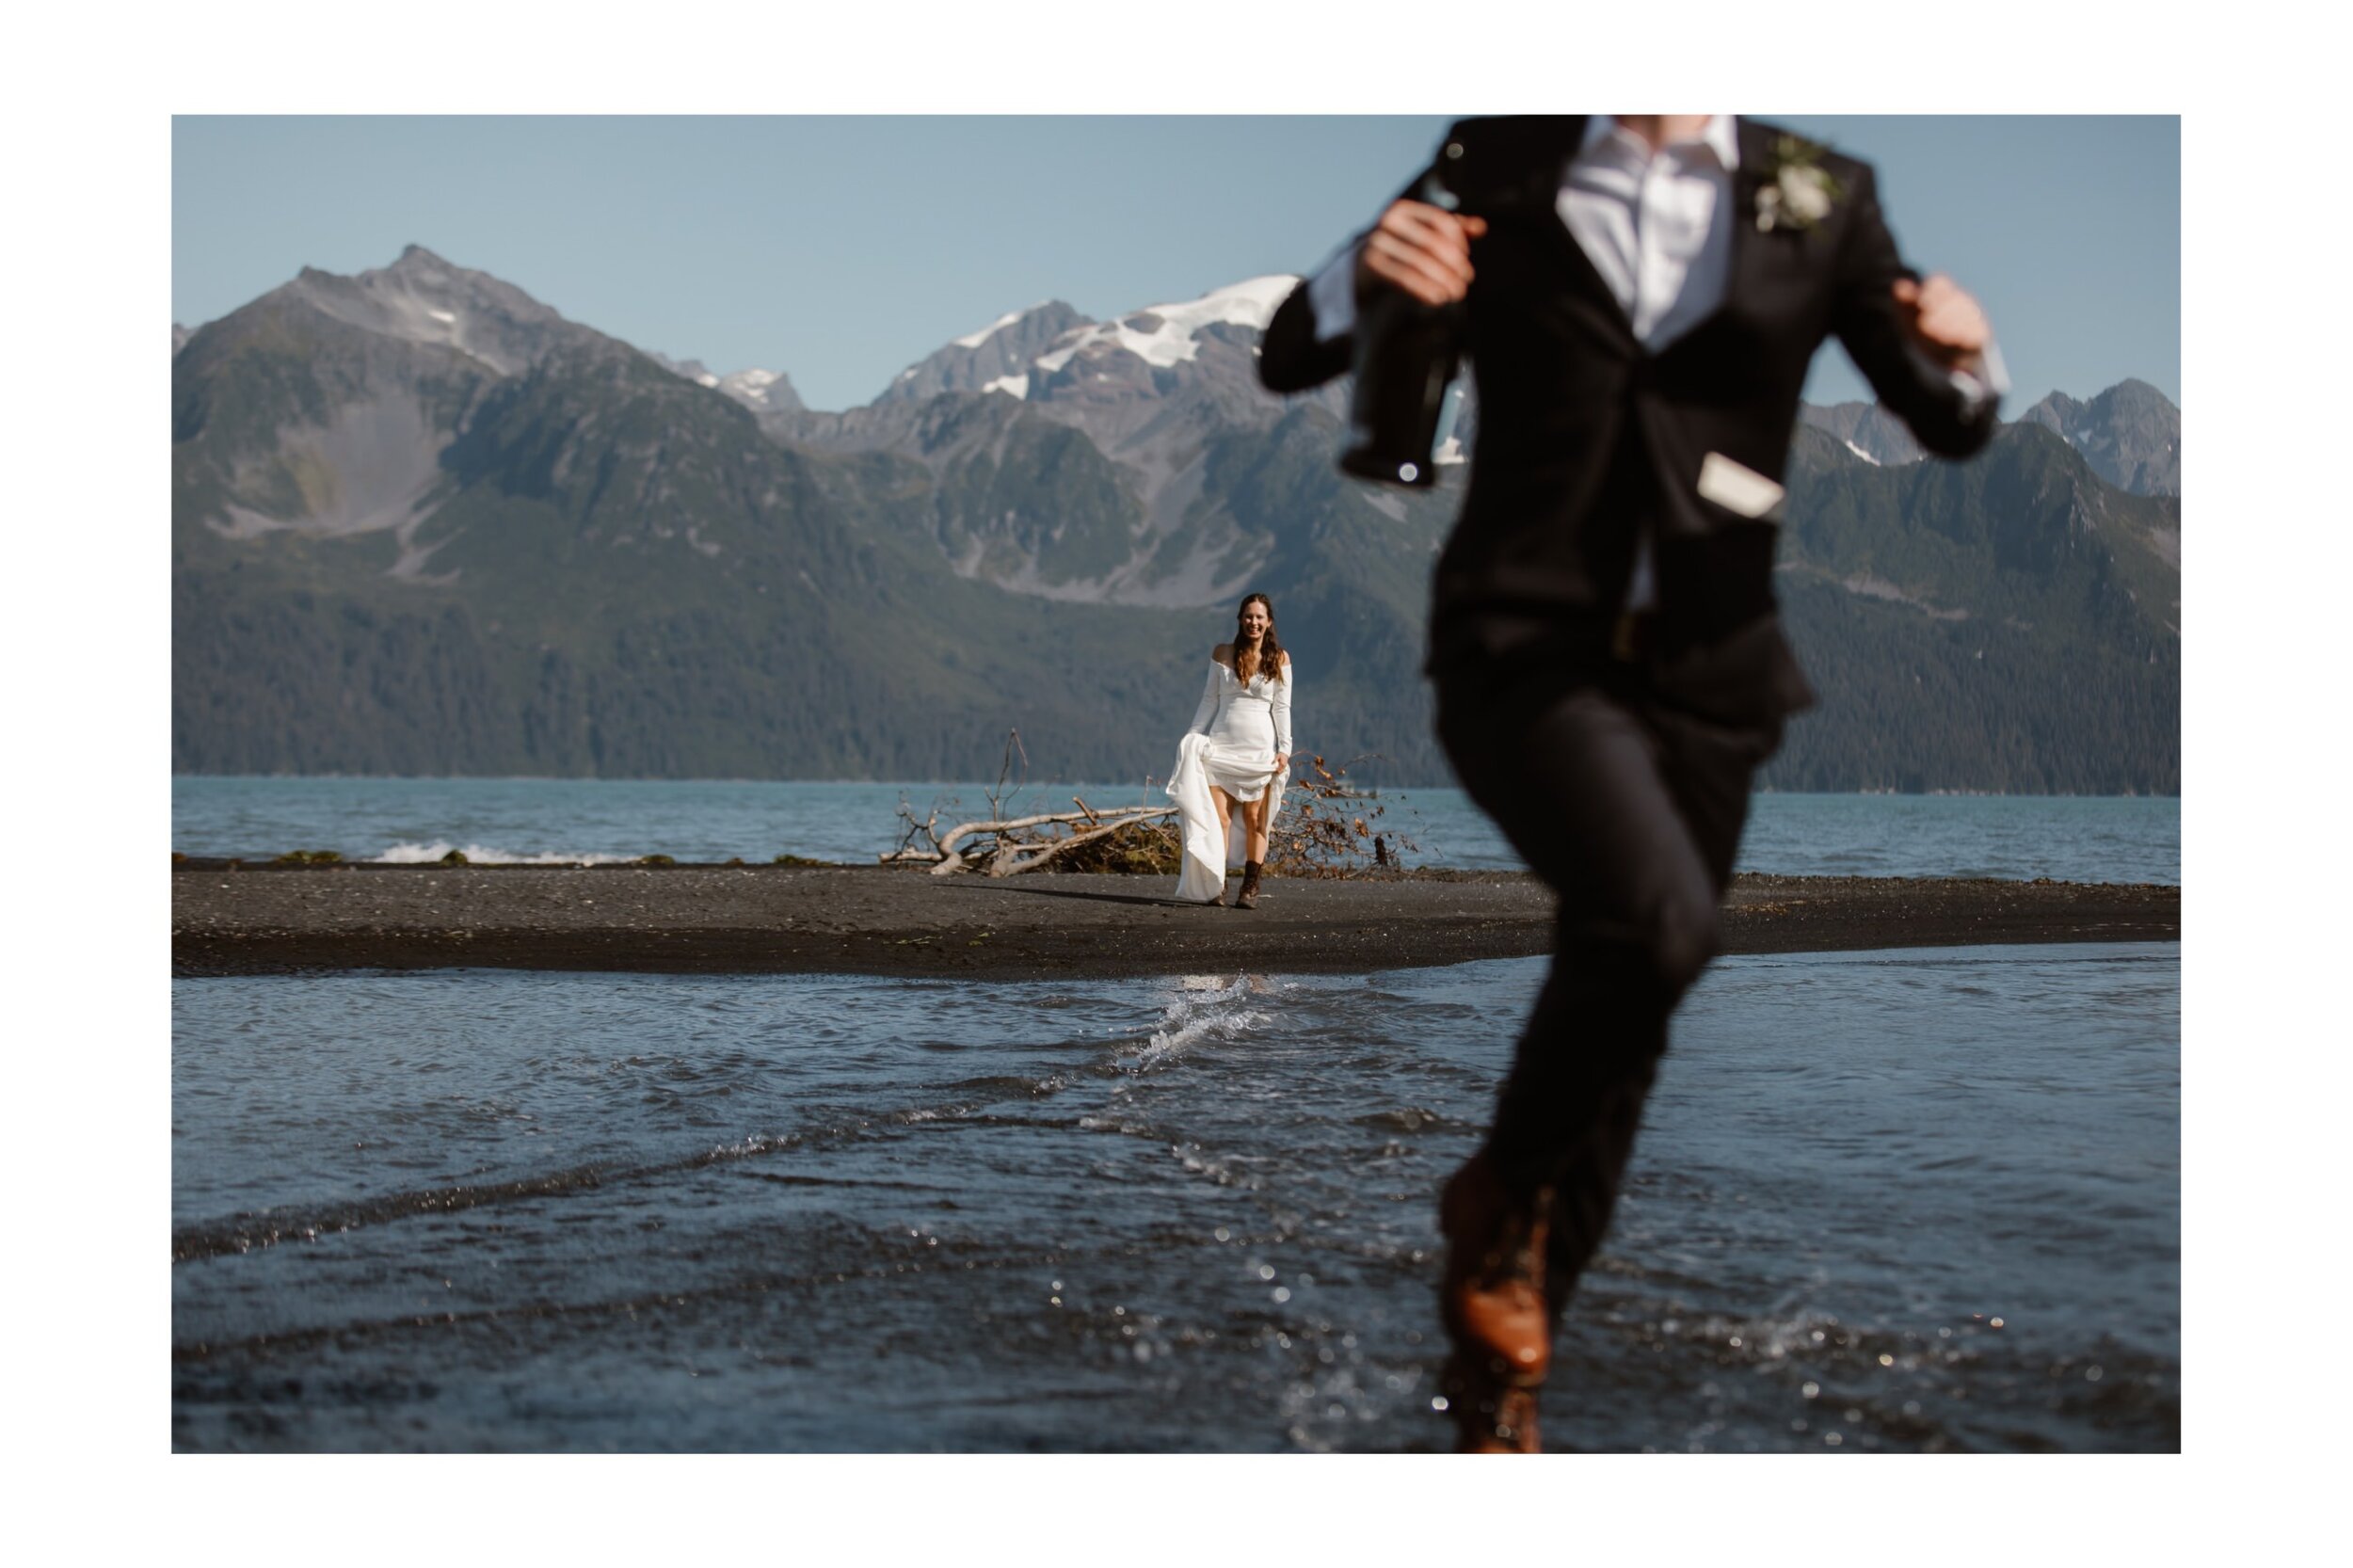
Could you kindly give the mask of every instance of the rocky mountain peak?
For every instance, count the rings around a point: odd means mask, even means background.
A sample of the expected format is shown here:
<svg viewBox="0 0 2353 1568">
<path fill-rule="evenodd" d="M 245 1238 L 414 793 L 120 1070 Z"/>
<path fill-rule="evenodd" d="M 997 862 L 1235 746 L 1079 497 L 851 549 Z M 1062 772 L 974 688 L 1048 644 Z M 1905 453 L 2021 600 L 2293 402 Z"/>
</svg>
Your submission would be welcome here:
<svg viewBox="0 0 2353 1568">
<path fill-rule="evenodd" d="M 760 368 L 749 368 L 717 377 L 717 389 L 757 412 L 799 410 L 806 407 L 785 373 Z"/>
<path fill-rule="evenodd" d="M 1148 305 L 1104 322 L 1079 320 L 984 389 L 1028 402 L 1054 422 L 1078 425 L 1104 451 L 1151 472 L 1147 491 L 1192 461 L 1200 440 L 1212 429 L 1266 427 L 1281 417 L 1285 405 L 1267 396 L 1257 384 L 1255 356 L 1264 327 L 1297 280 L 1281 274 L 1240 280 L 1188 300 Z"/>
<path fill-rule="evenodd" d="M 424 247 L 411 244 L 388 266 L 345 276 L 306 266 L 286 291 L 325 313 L 358 328 L 383 336 L 455 348 L 504 376 L 536 363 L 558 346 L 602 337 L 572 323 L 520 289 L 491 275 L 455 265 Z"/>
<path fill-rule="evenodd" d="M 386 271 L 407 271 L 422 274 L 444 274 L 452 270 L 452 264 L 420 244 L 412 242 L 404 247 L 400 254 Z"/>
<path fill-rule="evenodd" d="M 657 351 L 646 350 L 647 356 L 670 372 L 701 386 L 722 392 L 758 413 L 800 411 L 807 408 L 786 374 L 757 367 L 723 375 L 712 372 L 699 360 L 675 360 Z"/>
<path fill-rule="evenodd" d="M 1030 362 L 1072 329 L 1091 325 L 1089 319 L 1063 301 L 1050 300 L 1005 314 L 986 326 L 952 342 L 900 373 L 875 401 L 879 403 L 920 402 L 948 392 L 1003 392 L 1025 396 Z"/>
<path fill-rule="evenodd" d="M 2027 409 L 2020 421 L 2045 425 L 2081 453 L 2099 476 L 2129 492 L 2145 495 L 2180 494 L 2180 410 L 2163 392 L 2142 380 L 2127 378 L 2083 403 L 2057 391 Z"/>
<path fill-rule="evenodd" d="M 1924 454 L 1900 419 L 1881 406 L 1858 401 L 1827 406 L 1801 405 L 1801 423 L 1825 432 L 1854 456 L 1874 465 L 1891 467 L 1921 460 Z"/>
<path fill-rule="evenodd" d="M 1050 376 L 1080 355 L 1098 360 L 1111 353 L 1127 353 L 1154 367 L 1166 368 L 1195 360 L 1205 336 L 1221 336 L 1211 329 L 1221 326 L 1244 328 L 1253 342 L 1298 280 L 1286 274 L 1249 279 L 1181 303 L 1151 305 L 1111 322 L 1091 325 L 1069 331 L 1033 363 Z"/>
</svg>

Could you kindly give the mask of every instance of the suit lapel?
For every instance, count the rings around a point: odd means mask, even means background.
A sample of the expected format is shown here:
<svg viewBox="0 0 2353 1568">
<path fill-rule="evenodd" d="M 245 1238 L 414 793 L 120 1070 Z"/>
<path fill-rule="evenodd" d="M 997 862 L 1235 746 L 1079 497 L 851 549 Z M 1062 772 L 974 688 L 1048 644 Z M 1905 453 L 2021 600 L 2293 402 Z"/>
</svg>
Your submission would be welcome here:
<svg viewBox="0 0 2353 1568">
<path fill-rule="evenodd" d="M 1735 126 L 1739 160 L 1730 182 L 1727 209 L 1718 213 L 1713 221 L 1729 224 L 1724 291 L 1712 311 L 1654 352 L 1663 358 L 1709 353 L 1731 317 L 1744 312 L 1753 315 L 1754 303 L 1768 292 L 1777 257 L 1774 236 L 1760 234 L 1755 226 L 1756 200 L 1772 155 L 1776 134 L 1736 116 Z"/>
<path fill-rule="evenodd" d="M 1773 152 L 1774 134 L 1743 117 L 1736 117 L 1735 127 L 1740 160 L 1731 184 L 1732 210 L 1722 216 L 1733 225 L 1724 306 L 1754 296 L 1760 266 L 1768 258 L 1755 225 L 1756 200 Z"/>
<path fill-rule="evenodd" d="M 1630 318 L 1561 215 L 1559 202 L 1569 167 L 1583 144 L 1589 115 L 1561 118 L 1562 139 L 1555 157 L 1548 162 L 1541 191 L 1532 180 L 1528 196 L 1531 208 L 1538 209 L 1537 223 L 1562 255 L 1578 289 L 1605 312 L 1627 343 L 1639 345 Z"/>
</svg>

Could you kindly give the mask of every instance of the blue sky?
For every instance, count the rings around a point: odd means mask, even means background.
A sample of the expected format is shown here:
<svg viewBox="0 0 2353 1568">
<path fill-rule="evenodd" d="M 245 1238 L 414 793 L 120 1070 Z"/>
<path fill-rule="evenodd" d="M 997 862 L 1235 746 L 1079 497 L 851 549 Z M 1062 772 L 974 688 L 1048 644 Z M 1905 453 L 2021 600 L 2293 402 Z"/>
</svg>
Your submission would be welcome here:
<svg viewBox="0 0 2353 1568">
<path fill-rule="evenodd" d="M 1010 310 L 1056 297 L 1096 318 L 1193 295 L 1249 275 L 1308 270 L 1412 175 L 1440 136 L 1445 117 L 179 118 L 172 131 L 172 312 L 190 327 L 228 312 L 310 265 L 344 273 L 389 264 L 411 241 L 517 284 L 576 321 L 721 372 L 755 365 L 785 371 L 813 408 L 866 402 L 902 367 Z M 2136 376 L 2180 402 L 2180 121 L 2170 117 L 1857 117 L 1767 115 L 1878 164 L 1889 219 L 1914 264 L 1952 273 L 1987 303 L 2015 384 L 2012 413 L 2056 388 L 2083 398 Z M 1818 357 L 1807 394 L 1818 402 L 1868 395 L 1834 346 Z"/>
</svg>

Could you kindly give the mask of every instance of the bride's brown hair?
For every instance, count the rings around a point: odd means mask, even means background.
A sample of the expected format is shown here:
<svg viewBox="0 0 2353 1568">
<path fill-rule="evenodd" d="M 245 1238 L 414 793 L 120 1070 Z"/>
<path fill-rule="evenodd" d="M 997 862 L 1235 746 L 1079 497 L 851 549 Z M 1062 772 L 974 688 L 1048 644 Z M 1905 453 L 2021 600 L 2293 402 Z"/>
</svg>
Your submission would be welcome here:
<svg viewBox="0 0 2353 1568">
<path fill-rule="evenodd" d="M 1231 646 L 1235 673 L 1240 683 L 1246 685 L 1262 667 L 1271 680 L 1278 679 L 1284 660 L 1284 651 L 1276 637 L 1273 609 L 1270 599 L 1262 593 L 1251 593 L 1242 600 L 1237 611 L 1237 631 Z M 1241 617 L 1254 603 L 1265 606 L 1269 624 L 1256 654 L 1245 654 L 1241 624 Z"/>
</svg>

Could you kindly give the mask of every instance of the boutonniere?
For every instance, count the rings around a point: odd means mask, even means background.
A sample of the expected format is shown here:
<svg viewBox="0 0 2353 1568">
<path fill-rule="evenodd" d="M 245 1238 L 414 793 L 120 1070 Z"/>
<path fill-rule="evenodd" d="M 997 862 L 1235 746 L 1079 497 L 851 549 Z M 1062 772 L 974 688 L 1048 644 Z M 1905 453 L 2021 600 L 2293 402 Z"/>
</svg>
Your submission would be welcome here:
<svg viewBox="0 0 2353 1568">
<path fill-rule="evenodd" d="M 1834 202 L 1845 194 L 1843 185 L 1818 161 L 1826 149 L 1796 136 L 1780 136 L 1764 168 L 1755 200 L 1756 228 L 1761 232 L 1807 230 L 1828 216 Z"/>
</svg>

